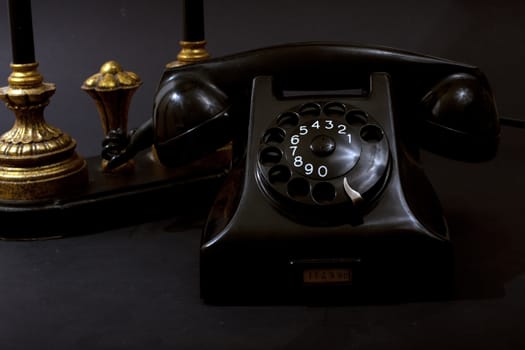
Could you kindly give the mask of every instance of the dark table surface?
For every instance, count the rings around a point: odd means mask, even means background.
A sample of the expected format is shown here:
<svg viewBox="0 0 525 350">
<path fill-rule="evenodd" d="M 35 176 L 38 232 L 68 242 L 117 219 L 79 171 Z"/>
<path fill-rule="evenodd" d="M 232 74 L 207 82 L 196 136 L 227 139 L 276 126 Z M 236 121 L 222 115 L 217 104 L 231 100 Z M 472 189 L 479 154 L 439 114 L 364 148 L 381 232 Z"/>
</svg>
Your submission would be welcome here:
<svg viewBox="0 0 525 350">
<path fill-rule="evenodd" d="M 525 130 L 503 126 L 500 151 L 495 159 L 483 163 L 469 164 L 450 160 L 424 152 L 421 159 L 442 201 L 450 226 L 456 260 L 457 296 L 446 300 L 327 306 L 297 305 L 272 305 L 214 306 L 204 304 L 199 297 L 198 275 L 200 232 L 207 208 L 176 212 L 163 218 L 101 231 L 55 239 L 31 241 L 0 241 L 0 349 L 338 349 L 525 349 L 525 222 L 523 212 L 525 165 L 523 153 L 525 146 Z"/>
</svg>

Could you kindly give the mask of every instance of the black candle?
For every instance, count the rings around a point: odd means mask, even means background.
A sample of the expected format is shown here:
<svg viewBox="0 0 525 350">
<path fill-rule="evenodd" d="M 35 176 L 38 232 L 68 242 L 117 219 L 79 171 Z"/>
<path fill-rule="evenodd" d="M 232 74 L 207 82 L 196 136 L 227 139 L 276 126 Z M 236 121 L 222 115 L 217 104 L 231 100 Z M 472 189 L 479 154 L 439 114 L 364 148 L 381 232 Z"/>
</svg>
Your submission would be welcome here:
<svg viewBox="0 0 525 350">
<path fill-rule="evenodd" d="M 31 4 L 31 0 L 10 0 L 8 1 L 12 48 L 13 64 L 23 64 L 35 62 L 34 44 L 32 23 Z"/>
<path fill-rule="evenodd" d="M 203 0 L 183 0 L 183 41 L 188 41 L 192 42 L 205 40 L 204 35 L 204 15 Z"/>
</svg>

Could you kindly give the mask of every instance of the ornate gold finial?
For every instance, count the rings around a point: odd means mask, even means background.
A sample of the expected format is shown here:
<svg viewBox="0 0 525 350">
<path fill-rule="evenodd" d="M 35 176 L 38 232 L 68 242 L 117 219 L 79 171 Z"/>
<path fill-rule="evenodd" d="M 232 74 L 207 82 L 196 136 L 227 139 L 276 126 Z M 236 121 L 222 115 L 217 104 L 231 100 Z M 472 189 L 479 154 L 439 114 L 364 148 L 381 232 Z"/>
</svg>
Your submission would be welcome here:
<svg viewBox="0 0 525 350">
<path fill-rule="evenodd" d="M 55 85 L 51 83 L 44 83 L 42 75 L 37 71 L 38 63 L 11 64 L 12 72 L 8 79 L 9 86 L 0 88 L 0 98 L 15 115 L 15 121 L 12 129 L 0 136 L 0 199 L 19 200 L 35 200 L 57 198 L 73 194 L 83 189 L 88 183 L 87 163 L 75 152 L 76 142 L 70 136 L 59 129 L 46 123 L 43 114 L 43 110 L 49 103 L 49 99 L 55 92 Z"/>
<path fill-rule="evenodd" d="M 124 71 L 119 63 L 113 60 L 104 63 L 101 67 L 99 72 L 86 79 L 81 87 L 88 95 L 92 97 L 96 104 L 105 137 L 111 130 L 120 130 L 123 134 L 127 133 L 129 108 L 133 95 L 140 86 L 142 82 L 139 76 L 132 72 Z M 125 164 L 110 172 L 128 171 L 133 169 L 134 164 L 132 159 Z M 102 159 L 102 169 L 106 172 L 107 161 Z"/>
</svg>

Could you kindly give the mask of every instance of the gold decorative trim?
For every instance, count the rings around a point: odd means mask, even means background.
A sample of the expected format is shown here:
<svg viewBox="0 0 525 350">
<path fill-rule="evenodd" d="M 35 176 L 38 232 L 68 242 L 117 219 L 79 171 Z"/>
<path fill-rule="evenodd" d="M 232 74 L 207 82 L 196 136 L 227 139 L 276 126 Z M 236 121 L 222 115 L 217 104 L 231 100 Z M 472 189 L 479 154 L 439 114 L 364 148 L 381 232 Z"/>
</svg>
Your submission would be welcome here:
<svg viewBox="0 0 525 350">
<path fill-rule="evenodd" d="M 13 71 L 8 78 L 9 88 L 13 89 L 17 89 L 38 88 L 42 86 L 43 81 L 43 77 L 38 71 L 38 62 L 22 64 L 9 64 Z"/>
<path fill-rule="evenodd" d="M 84 189 L 87 183 L 87 168 L 85 160 L 75 153 L 70 157 L 64 160 L 44 166 L 34 167 L 12 167 L 0 166 L 0 198 L 14 200 L 31 200 L 61 198 L 65 195 L 71 195 Z"/>
<path fill-rule="evenodd" d="M 119 63 L 113 60 L 111 60 L 104 63 L 101 67 L 98 73 L 94 74 L 85 80 L 82 86 L 82 89 L 88 91 L 92 90 L 101 91 L 107 91 L 125 89 L 137 89 L 142 83 L 141 79 L 136 73 L 128 71 L 124 71 Z"/>
<path fill-rule="evenodd" d="M 49 99 L 55 92 L 55 85 L 50 83 L 44 83 L 42 75 L 37 71 L 38 62 L 25 64 L 10 64 L 13 71 L 8 80 L 9 86 L 0 88 L 0 98 L 15 115 L 15 121 L 12 128 L 0 136 L 0 199 L 19 200 L 35 200 L 56 198 L 73 194 L 84 188 L 88 183 L 87 163 L 75 152 L 76 144 L 75 140 L 61 130 L 46 123 L 43 114 L 44 109 L 49 103 Z"/>
<path fill-rule="evenodd" d="M 124 71 L 119 63 L 113 60 L 104 63 L 101 67 L 98 73 L 92 75 L 85 80 L 81 87 L 95 102 L 105 137 L 112 130 L 120 129 L 122 132 L 127 133 L 128 125 L 128 116 L 129 108 L 133 95 L 142 84 L 140 77 L 135 72 Z M 134 162 L 131 160 L 110 172 L 114 173 L 127 172 L 134 170 Z M 103 171 L 108 173 L 107 166 L 107 161 L 102 160 L 101 165 Z"/>
<path fill-rule="evenodd" d="M 180 41 L 181 50 L 177 56 L 177 60 L 169 63 L 165 66 L 168 68 L 172 68 L 186 64 L 198 62 L 209 58 L 210 56 L 208 52 L 205 47 L 207 41 L 203 40 L 201 41 L 196 41 L 192 42 L 188 41 Z"/>
</svg>

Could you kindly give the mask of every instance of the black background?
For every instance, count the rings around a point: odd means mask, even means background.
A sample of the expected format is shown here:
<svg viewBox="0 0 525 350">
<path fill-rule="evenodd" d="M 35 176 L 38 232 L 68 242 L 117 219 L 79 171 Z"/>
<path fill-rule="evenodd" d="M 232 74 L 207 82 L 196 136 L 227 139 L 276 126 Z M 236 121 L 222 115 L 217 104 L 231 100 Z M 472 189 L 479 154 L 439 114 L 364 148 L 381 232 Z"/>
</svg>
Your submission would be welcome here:
<svg viewBox="0 0 525 350">
<path fill-rule="evenodd" d="M 326 307 L 300 306 L 247 306 L 213 307 L 202 304 L 198 295 L 198 250 L 201 220 L 189 220 L 179 213 L 165 219 L 78 237 L 32 242 L 0 242 L 0 349 L 415 349 L 521 349 L 525 347 L 525 247 L 523 209 L 525 165 L 523 153 L 525 146 L 524 130 L 503 127 L 501 149 L 495 160 L 478 164 L 461 163 L 423 152 L 423 163 L 443 203 L 455 244 L 459 297 L 448 301 Z M 501 115 L 525 119 L 522 83 L 525 79 L 525 3 L 517 1 L 310 1 L 224 1 L 205 1 L 206 34 L 210 55 L 217 56 L 269 45 L 298 41 L 325 40 L 388 46 L 443 57 L 479 66 L 491 81 Z M 110 59 L 118 60 L 124 68 L 140 75 L 144 83 L 132 101 L 129 126 L 136 126 L 150 116 L 154 89 L 165 64 L 175 59 L 181 32 L 181 1 L 33 1 L 33 15 L 36 57 L 46 81 L 56 83 L 57 91 L 45 113 L 47 121 L 72 135 L 77 140 L 79 152 L 85 157 L 98 156 L 102 131 L 93 101 L 79 88 L 85 78 L 98 71 L 101 64 Z M 7 84 L 11 52 L 6 6 L 0 12 L 0 78 Z M 8 131 L 14 119 L 10 111 L 0 109 L 0 128 Z"/>
</svg>

